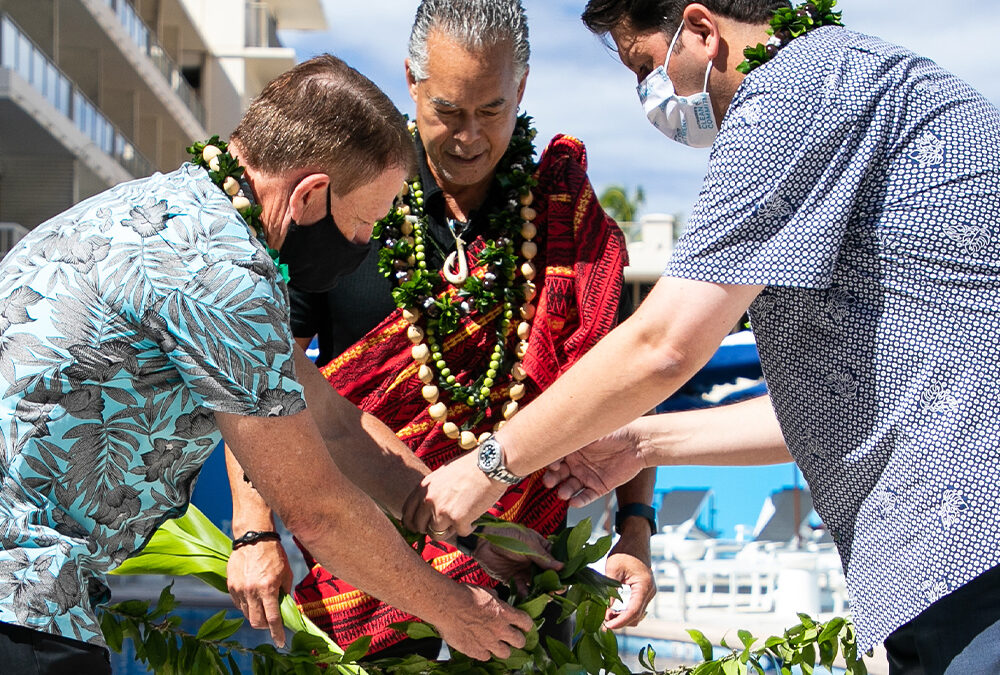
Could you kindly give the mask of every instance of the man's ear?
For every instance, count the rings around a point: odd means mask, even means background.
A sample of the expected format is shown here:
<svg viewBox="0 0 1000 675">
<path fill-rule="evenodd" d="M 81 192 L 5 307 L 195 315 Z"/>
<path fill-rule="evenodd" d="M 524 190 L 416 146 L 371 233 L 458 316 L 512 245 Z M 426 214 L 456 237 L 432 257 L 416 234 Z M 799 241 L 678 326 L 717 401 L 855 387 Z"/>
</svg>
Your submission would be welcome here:
<svg viewBox="0 0 1000 675">
<path fill-rule="evenodd" d="M 289 211 L 292 221 L 302 225 L 310 225 L 318 222 L 326 216 L 327 196 L 330 185 L 330 178 L 324 173 L 314 173 L 306 176 L 297 183 L 290 196 Z"/>
<path fill-rule="evenodd" d="M 700 43 L 703 47 L 709 60 L 714 60 L 718 53 L 720 46 L 719 26 L 716 15 L 702 4 L 692 3 L 685 8 L 683 15 L 683 20 L 690 31 L 698 37 Z"/>
<path fill-rule="evenodd" d="M 412 99 L 416 104 L 418 96 L 417 88 L 418 82 L 411 69 L 410 59 L 406 58 L 404 62 L 405 66 L 405 72 L 408 89 Z"/>
<path fill-rule="evenodd" d="M 530 68 L 526 67 L 525 71 L 518 86 L 517 95 L 517 101 L 518 107 L 521 102 L 526 88 L 526 84 Z"/>
</svg>

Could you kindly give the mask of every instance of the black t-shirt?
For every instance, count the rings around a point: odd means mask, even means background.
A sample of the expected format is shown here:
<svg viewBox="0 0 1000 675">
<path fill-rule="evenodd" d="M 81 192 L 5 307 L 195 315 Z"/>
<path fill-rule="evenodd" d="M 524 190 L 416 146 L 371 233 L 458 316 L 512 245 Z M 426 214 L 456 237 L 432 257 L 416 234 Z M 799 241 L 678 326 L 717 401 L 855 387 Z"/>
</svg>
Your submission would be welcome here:
<svg viewBox="0 0 1000 675">
<path fill-rule="evenodd" d="M 378 243 L 355 272 L 339 279 L 333 289 L 325 293 L 306 293 L 289 284 L 291 327 L 294 338 L 308 338 L 318 336 L 319 347 L 318 366 L 323 366 L 359 340 L 396 309 L 391 296 L 392 282 L 378 270 Z M 440 268 L 446 256 L 455 249 L 454 239 L 447 224 L 444 195 L 431 174 L 422 144 L 417 137 L 416 144 L 420 176 L 424 194 L 424 208 L 427 218 L 427 261 L 430 266 Z M 455 222 L 456 231 L 469 243 L 489 226 L 488 214 L 502 207 L 503 192 L 494 180 L 483 206 L 471 214 L 469 223 Z"/>
</svg>

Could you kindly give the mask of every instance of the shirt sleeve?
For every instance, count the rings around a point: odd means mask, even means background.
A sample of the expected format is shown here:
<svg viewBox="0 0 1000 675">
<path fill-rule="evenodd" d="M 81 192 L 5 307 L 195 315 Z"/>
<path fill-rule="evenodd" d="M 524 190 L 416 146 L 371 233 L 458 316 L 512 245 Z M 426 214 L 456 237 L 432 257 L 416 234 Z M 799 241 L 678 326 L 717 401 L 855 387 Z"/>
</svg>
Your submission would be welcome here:
<svg viewBox="0 0 1000 675">
<path fill-rule="evenodd" d="M 664 275 L 707 281 L 713 283 L 820 288 L 829 287 L 842 240 L 854 212 L 855 198 L 866 177 L 857 155 L 876 151 L 858 144 L 860 120 L 864 106 L 843 106 L 834 87 L 807 92 L 799 89 L 767 90 L 742 96 L 731 107 L 713 149 L 699 200 Z"/>
<path fill-rule="evenodd" d="M 157 341 L 184 381 L 186 388 L 197 404 L 213 411 L 252 416 L 279 416 L 292 415 L 305 409 L 302 387 L 296 380 L 292 339 L 288 324 L 288 304 L 285 287 L 265 263 L 248 267 L 231 262 L 218 262 L 199 272 L 186 285 L 159 296 L 145 309 L 142 318 L 143 332 Z"/>
</svg>

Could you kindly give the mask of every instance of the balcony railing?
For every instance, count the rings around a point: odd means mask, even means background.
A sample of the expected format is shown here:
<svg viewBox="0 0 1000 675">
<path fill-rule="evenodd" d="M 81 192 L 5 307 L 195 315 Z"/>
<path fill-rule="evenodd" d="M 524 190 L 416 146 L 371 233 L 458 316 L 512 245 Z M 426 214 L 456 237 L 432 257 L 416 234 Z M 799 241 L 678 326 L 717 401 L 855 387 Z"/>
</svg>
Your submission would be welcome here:
<svg viewBox="0 0 1000 675">
<path fill-rule="evenodd" d="M 145 24 L 128 0 L 105 0 L 106 5 L 111 8 L 133 42 L 153 61 L 172 89 L 185 104 L 203 127 L 205 123 L 205 112 L 203 103 L 193 89 L 183 77 L 180 70 L 157 41 L 155 36 Z"/>
<path fill-rule="evenodd" d="M 127 171 L 135 177 L 150 175 L 154 170 L 152 164 L 141 155 L 127 137 L 118 130 L 78 88 L 69 80 L 7 15 L 0 13 L 0 66 L 16 73 L 38 92 L 107 155 L 115 159 Z"/>
<path fill-rule="evenodd" d="M 246 5 L 246 47 L 278 48 L 283 46 L 277 38 L 277 22 L 266 3 L 253 0 L 249 0 Z"/>
</svg>

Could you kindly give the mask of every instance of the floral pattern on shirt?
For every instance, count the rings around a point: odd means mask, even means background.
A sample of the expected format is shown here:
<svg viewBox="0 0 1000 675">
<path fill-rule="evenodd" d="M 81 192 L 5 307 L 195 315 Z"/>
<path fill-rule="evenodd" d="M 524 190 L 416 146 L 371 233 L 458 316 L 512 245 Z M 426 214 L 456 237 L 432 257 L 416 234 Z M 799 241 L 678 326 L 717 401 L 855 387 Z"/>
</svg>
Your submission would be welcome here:
<svg viewBox="0 0 1000 675">
<path fill-rule="evenodd" d="M 36 228 L 0 263 L 0 479 L 0 620 L 102 645 L 93 607 L 107 598 L 103 575 L 142 547 L 159 524 L 184 512 L 202 464 L 220 440 L 214 412 L 262 416 L 295 414 L 306 407 L 294 372 L 286 290 L 265 250 L 204 171 L 187 164 L 177 171 L 123 184 L 83 202 Z"/>
</svg>

